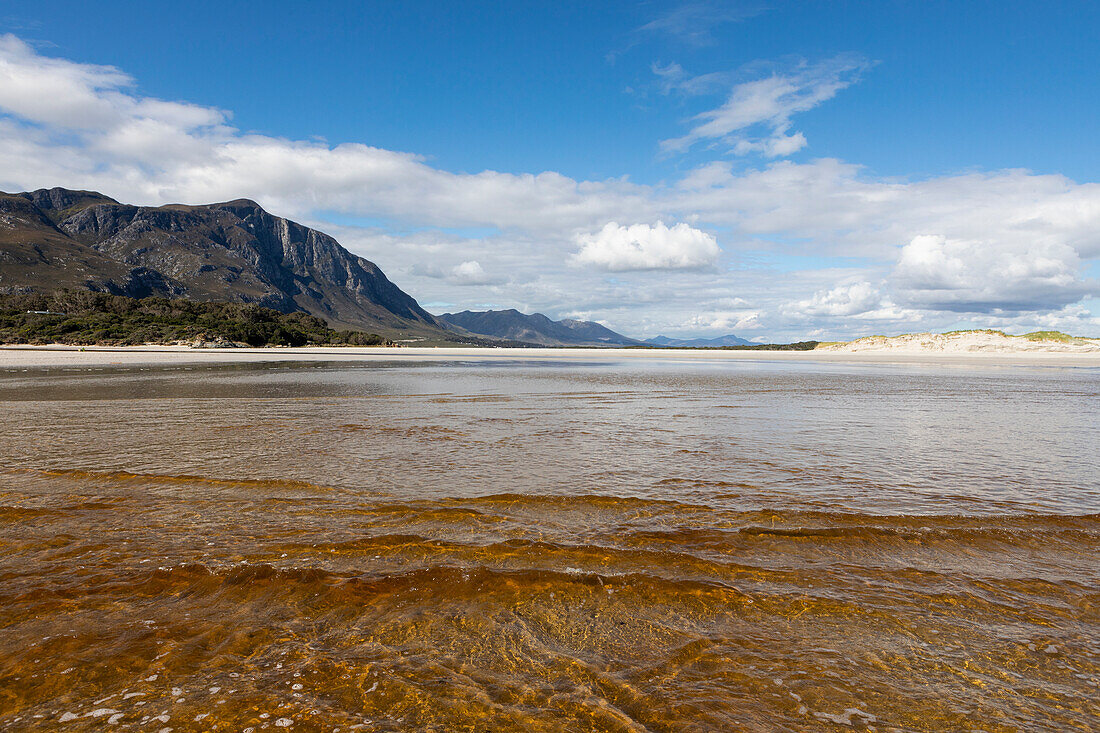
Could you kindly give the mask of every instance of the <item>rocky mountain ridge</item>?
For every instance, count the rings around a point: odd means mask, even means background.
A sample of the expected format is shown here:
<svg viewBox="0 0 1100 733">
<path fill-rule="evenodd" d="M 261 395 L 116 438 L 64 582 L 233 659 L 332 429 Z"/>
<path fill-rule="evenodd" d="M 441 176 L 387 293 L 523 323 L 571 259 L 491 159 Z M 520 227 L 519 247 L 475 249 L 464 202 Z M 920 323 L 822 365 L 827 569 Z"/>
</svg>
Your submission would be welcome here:
<svg viewBox="0 0 1100 733">
<path fill-rule="evenodd" d="M 372 262 L 348 252 L 331 236 L 269 213 L 253 201 L 244 199 L 200 206 L 178 205 L 147 207 L 123 204 L 96 192 L 55 188 L 12 194 L 0 193 L 0 292 L 46 291 L 68 286 L 136 297 L 152 295 L 251 303 L 286 312 L 302 311 L 322 318 L 334 326 L 399 334 L 446 336 L 450 330 L 394 284 Z"/>
</svg>

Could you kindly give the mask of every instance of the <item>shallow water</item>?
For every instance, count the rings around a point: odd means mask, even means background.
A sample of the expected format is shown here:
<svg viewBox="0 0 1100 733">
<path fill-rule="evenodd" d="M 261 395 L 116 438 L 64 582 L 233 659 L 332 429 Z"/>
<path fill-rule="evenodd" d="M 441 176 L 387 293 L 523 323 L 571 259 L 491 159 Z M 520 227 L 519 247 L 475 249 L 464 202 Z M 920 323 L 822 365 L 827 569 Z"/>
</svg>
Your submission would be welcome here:
<svg viewBox="0 0 1100 733">
<path fill-rule="evenodd" d="M 1100 371 L 1080 368 L 971 368 L 751 362 L 611 362 L 327 364 L 0 372 L 0 730 L 93 730 L 504 730 L 1097 730 L 1100 716 Z"/>
</svg>

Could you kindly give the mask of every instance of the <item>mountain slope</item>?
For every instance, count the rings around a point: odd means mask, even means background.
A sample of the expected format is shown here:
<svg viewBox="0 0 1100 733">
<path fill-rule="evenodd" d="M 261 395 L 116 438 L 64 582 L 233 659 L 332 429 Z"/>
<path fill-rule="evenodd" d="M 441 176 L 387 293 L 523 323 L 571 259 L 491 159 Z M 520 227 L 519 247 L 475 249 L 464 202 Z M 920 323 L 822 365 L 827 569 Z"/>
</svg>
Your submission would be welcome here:
<svg viewBox="0 0 1100 733">
<path fill-rule="evenodd" d="M 386 278 L 376 264 L 350 253 L 330 236 L 267 212 L 254 202 L 245 200 L 198 206 L 175 205 L 143 207 L 122 204 L 98 193 L 54 188 L 16 194 L 0 194 L 0 292 L 47 291 L 65 286 L 140 297 L 151 295 L 253 303 L 285 312 L 301 311 L 321 317 L 336 327 L 446 336 L 446 327 Z"/>
<path fill-rule="evenodd" d="M 6 291 L 29 286 L 57 288 L 68 287 L 85 287 L 86 283 L 119 282 L 126 280 L 130 269 L 71 238 L 57 229 L 50 217 L 27 198 L 0 193 L 0 287 Z"/>
<path fill-rule="evenodd" d="M 681 348 L 714 348 L 726 346 L 752 345 L 754 343 L 729 333 L 729 335 L 708 339 L 699 338 L 693 339 L 681 339 L 659 336 L 641 342 L 652 346 L 661 346 Z"/>
<path fill-rule="evenodd" d="M 539 313 L 527 315 L 513 309 L 494 311 L 449 313 L 438 316 L 439 320 L 476 335 L 547 346 L 600 346 L 611 347 L 637 344 L 637 341 L 621 335 L 595 322 L 566 319 L 561 321 L 554 321 Z"/>
</svg>

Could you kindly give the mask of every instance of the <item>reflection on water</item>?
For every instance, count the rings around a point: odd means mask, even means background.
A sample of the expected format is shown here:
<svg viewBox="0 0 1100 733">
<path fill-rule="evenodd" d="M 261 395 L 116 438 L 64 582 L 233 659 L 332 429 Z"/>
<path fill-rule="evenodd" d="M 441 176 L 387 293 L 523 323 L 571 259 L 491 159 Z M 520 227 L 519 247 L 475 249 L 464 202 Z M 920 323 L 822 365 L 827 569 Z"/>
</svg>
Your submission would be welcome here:
<svg viewBox="0 0 1100 733">
<path fill-rule="evenodd" d="M 968 369 L 753 363 L 692 363 L 321 365 L 0 373 L 0 730 L 91 730 L 113 725 L 144 730 L 718 730 L 1093 730 L 1100 726 L 1100 456 L 1100 377 L 1094 369 Z"/>
</svg>

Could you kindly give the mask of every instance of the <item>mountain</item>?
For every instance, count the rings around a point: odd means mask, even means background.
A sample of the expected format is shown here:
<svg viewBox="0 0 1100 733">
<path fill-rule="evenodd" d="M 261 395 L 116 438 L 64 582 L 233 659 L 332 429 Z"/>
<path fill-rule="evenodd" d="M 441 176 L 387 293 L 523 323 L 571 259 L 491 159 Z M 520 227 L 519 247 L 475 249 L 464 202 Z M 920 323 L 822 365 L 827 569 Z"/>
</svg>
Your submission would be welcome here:
<svg viewBox="0 0 1100 733">
<path fill-rule="evenodd" d="M 648 345 L 682 348 L 716 348 L 726 346 L 750 345 L 754 343 L 731 334 L 710 339 L 680 339 L 658 336 L 641 342 Z"/>
<path fill-rule="evenodd" d="M 475 335 L 547 346 L 599 346 L 614 347 L 639 344 L 636 340 L 623 336 L 595 322 L 572 320 L 553 321 L 543 314 L 524 314 L 514 309 L 496 311 L 448 313 L 438 316 L 439 320 Z"/>
<path fill-rule="evenodd" d="M 99 193 L 55 188 L 12 194 L 0 193 L 0 293 L 78 288 L 136 297 L 154 296 L 251 303 L 285 312 L 304 312 L 323 318 L 334 327 L 451 338 L 444 325 L 388 279 L 374 263 L 349 253 L 333 237 L 264 211 L 257 203 L 243 199 L 210 205 L 145 207 L 123 204 Z"/>
</svg>

